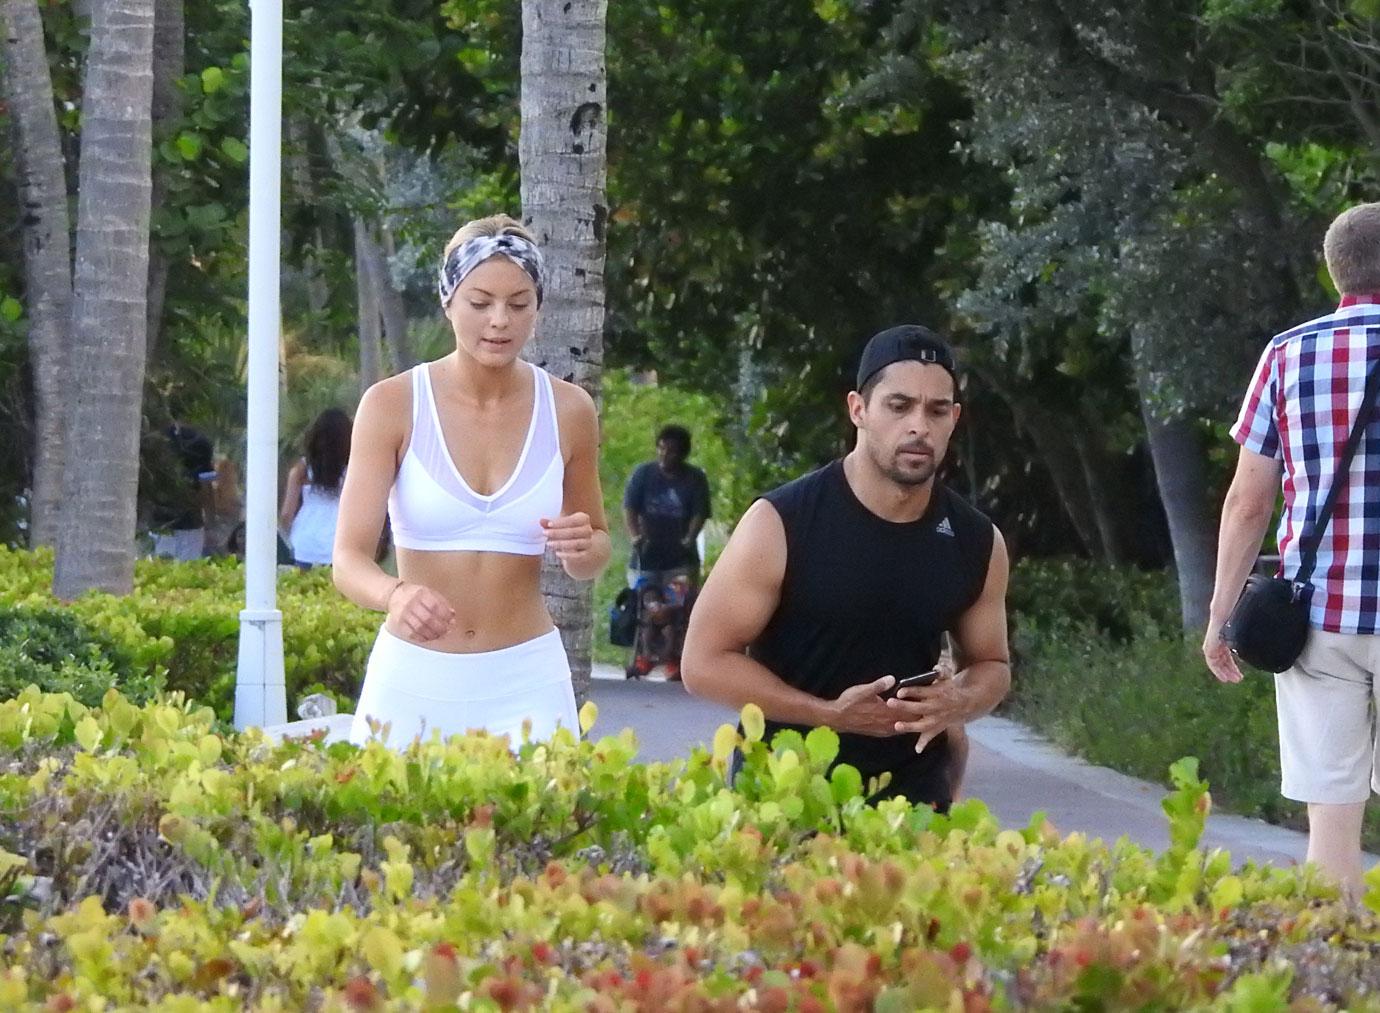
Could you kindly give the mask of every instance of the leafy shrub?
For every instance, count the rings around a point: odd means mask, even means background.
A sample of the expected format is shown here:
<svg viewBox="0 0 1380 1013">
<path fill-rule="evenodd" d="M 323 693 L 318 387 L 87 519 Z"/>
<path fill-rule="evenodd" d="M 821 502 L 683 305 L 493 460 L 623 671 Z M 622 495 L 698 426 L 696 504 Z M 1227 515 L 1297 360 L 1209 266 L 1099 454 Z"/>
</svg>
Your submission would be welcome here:
<svg viewBox="0 0 1380 1013">
<path fill-rule="evenodd" d="M 135 703 L 150 700 L 160 687 L 159 673 L 137 668 L 132 657 L 106 636 L 91 629 L 71 613 L 55 609 L 0 607 L 0 699 L 12 697 L 31 684 L 47 692 L 66 692 L 87 706 L 96 706 L 110 689 L 117 688 Z"/>
<path fill-rule="evenodd" d="M 1127 567 L 1116 567 L 1075 558 L 1021 560 L 1013 569 L 1009 584 L 1008 609 L 1019 631 L 1072 622 L 1089 627 L 1116 640 L 1125 642 L 1145 627 L 1167 628 L 1180 622 L 1178 588 L 1168 571 L 1148 571 Z"/>
<path fill-rule="evenodd" d="M 309 741 L 272 746 L 259 734 L 216 736 L 211 711 L 166 701 L 136 709 L 114 693 L 95 711 L 64 697 L 30 692 L 0 706 L 0 941 L 0 1007 L 325 1008 L 624 1009 L 1277 1008 L 1292 1000 L 1356 1005 L 1372 995 L 1380 922 L 1348 909 L 1307 871 L 1233 866 L 1228 855 L 1197 849 L 1209 801 L 1191 759 L 1175 764 L 1166 805 L 1173 845 L 1163 854 L 1055 834 L 1039 815 L 1023 830 L 1001 830 L 979 802 L 963 802 L 946 817 L 897 799 L 866 807 L 856 771 L 829 768 L 838 740 L 827 730 L 762 745 L 760 712 L 744 711 L 747 741 L 725 725 L 709 752 L 669 764 L 638 765 L 631 733 L 577 742 L 568 732 L 511 753 L 505 741 L 479 735 L 429 743 L 402 753 Z M 725 786 L 726 762 L 735 746 L 746 751 L 743 794 Z M 1380 904 L 1380 875 L 1368 902 Z"/>
<path fill-rule="evenodd" d="M 167 560 L 141 560 L 136 564 L 134 593 L 126 597 L 91 592 L 68 605 L 66 611 L 120 654 L 118 669 L 132 679 L 161 680 L 169 691 L 180 691 L 212 708 L 222 721 L 232 718 L 240 610 L 244 595 L 242 564 L 232 558 L 180 563 Z M 381 617 L 349 603 L 332 587 L 328 570 L 283 570 L 278 579 L 278 597 L 283 616 L 285 669 L 289 714 L 300 696 L 312 692 L 330 692 L 344 705 L 352 707 Z M 54 611 L 58 604 L 50 595 L 52 553 L 0 550 L 0 605 Z"/>
<path fill-rule="evenodd" d="M 1179 629 L 1148 626 L 1124 643 L 1090 626 L 1069 621 L 1042 626 L 1038 642 L 1027 645 L 1006 712 L 1041 731 L 1063 747 L 1093 761 L 1142 778 L 1161 779 L 1169 764 L 1182 755 L 1196 755 L 1220 799 L 1234 810 L 1278 821 L 1292 815 L 1292 806 L 1279 797 L 1279 768 L 1273 682 L 1254 676 L 1231 688 L 1220 684 L 1206 671 L 1197 642 L 1187 641 Z"/>
</svg>

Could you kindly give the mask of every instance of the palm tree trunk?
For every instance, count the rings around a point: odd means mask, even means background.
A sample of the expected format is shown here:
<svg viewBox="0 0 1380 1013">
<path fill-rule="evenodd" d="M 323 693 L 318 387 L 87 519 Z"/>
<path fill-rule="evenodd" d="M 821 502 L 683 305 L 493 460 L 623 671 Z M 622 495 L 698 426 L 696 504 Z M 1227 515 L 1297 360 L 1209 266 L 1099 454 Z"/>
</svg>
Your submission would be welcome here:
<svg viewBox="0 0 1380 1013">
<path fill-rule="evenodd" d="M 1180 593 L 1182 621 L 1186 632 L 1199 631 L 1206 625 L 1214 578 L 1216 548 L 1213 521 L 1207 506 L 1205 452 L 1192 418 L 1161 420 L 1147 410 L 1145 415 L 1148 443 L 1170 532 Z"/>
<path fill-rule="evenodd" d="M 606 199 L 606 0 L 523 0 L 523 38 L 521 60 L 521 196 L 524 218 L 543 248 L 549 266 L 546 299 L 530 358 L 558 377 L 581 385 L 598 400 L 602 365 Z M 588 695 L 592 642 L 592 585 L 571 580 L 553 559 L 547 558 L 542 584 L 570 660 L 577 698 Z"/>
<path fill-rule="evenodd" d="M 151 119 L 154 0 L 105 0 L 96 6 L 84 85 L 71 358 L 67 373 L 72 409 L 69 431 L 72 449 L 64 469 L 64 504 L 57 544 L 53 593 L 68 600 L 93 587 L 124 595 L 132 590 L 142 397 L 146 348 L 151 152 Z"/>
<path fill-rule="evenodd" d="M 371 227 L 363 226 L 357 233 L 359 244 L 357 250 L 362 256 L 382 320 L 384 339 L 389 351 L 393 373 L 401 373 L 414 365 L 408 337 L 406 313 L 401 294 L 394 285 L 385 255 Z"/>
<path fill-rule="evenodd" d="M 378 295 L 373 282 L 373 276 L 367 265 L 367 228 L 361 219 L 354 218 L 354 243 L 358 314 L 359 361 L 360 365 L 359 378 L 361 395 L 382 377 L 382 337 Z"/>
<path fill-rule="evenodd" d="M 416 357 L 409 334 L 407 315 L 402 293 L 393 283 L 392 276 L 386 265 L 396 256 L 396 246 L 393 233 L 385 219 L 379 225 L 381 274 L 380 283 L 383 300 L 383 313 L 386 338 L 392 354 L 395 372 L 403 372 L 416 364 Z"/>
<path fill-rule="evenodd" d="M 153 63 L 153 88 L 151 112 L 155 137 L 162 138 L 176 126 L 181 114 L 181 101 L 178 83 L 185 71 L 185 12 L 183 0 L 156 0 Z M 147 357 L 155 356 L 162 334 L 163 317 L 171 258 L 155 239 L 150 245 L 147 318 Z M 156 215 L 166 199 L 168 174 L 166 167 L 159 166 L 154 170 L 151 203 L 151 217 Z"/>
<path fill-rule="evenodd" d="M 29 323 L 28 339 L 36 392 L 36 413 L 29 539 L 32 546 L 56 544 L 62 492 L 66 407 L 62 379 L 70 337 L 72 303 L 71 238 L 64 162 L 39 9 L 34 0 L 3 0 L 0 4 L 5 39 L 4 62 L 5 93 L 15 130 L 23 226 L 24 267 Z"/>
</svg>

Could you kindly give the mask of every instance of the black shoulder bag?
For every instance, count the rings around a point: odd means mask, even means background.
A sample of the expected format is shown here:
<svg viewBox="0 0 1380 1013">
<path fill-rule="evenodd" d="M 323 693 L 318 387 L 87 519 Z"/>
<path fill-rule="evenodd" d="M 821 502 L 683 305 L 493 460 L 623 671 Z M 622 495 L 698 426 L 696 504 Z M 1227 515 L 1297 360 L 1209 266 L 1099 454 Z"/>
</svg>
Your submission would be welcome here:
<svg viewBox="0 0 1380 1013">
<path fill-rule="evenodd" d="M 1309 580 L 1315 566 L 1317 552 L 1364 432 L 1380 381 L 1379 363 L 1371 368 L 1359 410 L 1337 469 L 1334 481 L 1313 528 L 1300 542 L 1300 568 L 1294 579 L 1256 575 L 1248 577 L 1243 592 L 1222 630 L 1221 637 L 1240 659 L 1265 671 L 1279 673 L 1292 666 L 1303 650 L 1309 633 L 1309 606 L 1312 590 Z"/>
</svg>

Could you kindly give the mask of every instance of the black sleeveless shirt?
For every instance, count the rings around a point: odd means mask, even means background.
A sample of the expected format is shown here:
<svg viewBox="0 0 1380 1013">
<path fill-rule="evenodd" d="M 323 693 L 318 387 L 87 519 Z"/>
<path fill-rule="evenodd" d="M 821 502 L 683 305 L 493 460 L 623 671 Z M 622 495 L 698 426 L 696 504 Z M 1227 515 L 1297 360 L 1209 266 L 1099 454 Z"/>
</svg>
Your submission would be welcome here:
<svg viewBox="0 0 1380 1013">
<path fill-rule="evenodd" d="M 840 459 L 763 496 L 782 518 L 787 542 L 787 560 L 778 608 L 747 653 L 787 683 L 822 698 L 834 699 L 847 688 L 888 675 L 900 678 L 931 670 L 939 658 L 943 635 L 978 598 L 984 585 L 994 541 L 994 528 L 987 518 L 937 480 L 924 516 L 914 522 L 892 523 L 867 510 L 850 488 Z M 946 735 L 937 736 L 919 755 L 915 753 L 916 734 L 876 737 L 842 733 L 838 761 L 854 765 L 865 779 L 890 770 L 893 780 L 885 795 L 899 794 L 946 809 L 951 799 Z M 809 729 L 768 721 L 767 738 L 782 728 Z"/>
</svg>

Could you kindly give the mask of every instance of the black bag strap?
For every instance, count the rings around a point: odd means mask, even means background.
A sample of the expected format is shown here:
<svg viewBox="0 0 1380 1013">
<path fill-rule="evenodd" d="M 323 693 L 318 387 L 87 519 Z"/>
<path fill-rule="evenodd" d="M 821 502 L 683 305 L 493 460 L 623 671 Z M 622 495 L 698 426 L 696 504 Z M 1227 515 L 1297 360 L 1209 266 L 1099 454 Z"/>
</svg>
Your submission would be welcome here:
<svg viewBox="0 0 1380 1013">
<path fill-rule="evenodd" d="M 1369 371 L 1366 387 L 1354 422 L 1337 469 L 1334 481 L 1320 510 L 1314 528 L 1300 542 L 1300 569 L 1293 581 L 1297 594 L 1308 582 L 1315 566 L 1317 553 L 1325 530 L 1330 521 L 1341 491 L 1346 483 L 1350 467 L 1360 443 L 1380 385 L 1380 358 Z"/>
</svg>

